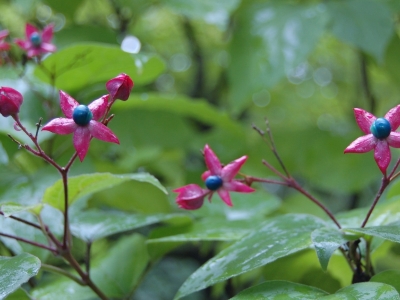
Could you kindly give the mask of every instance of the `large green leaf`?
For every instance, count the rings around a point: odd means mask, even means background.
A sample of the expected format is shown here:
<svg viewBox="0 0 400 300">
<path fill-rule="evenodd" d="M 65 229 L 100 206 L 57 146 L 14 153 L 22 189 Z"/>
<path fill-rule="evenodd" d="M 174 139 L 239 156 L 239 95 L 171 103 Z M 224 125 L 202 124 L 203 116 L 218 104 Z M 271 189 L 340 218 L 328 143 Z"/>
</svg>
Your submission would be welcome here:
<svg viewBox="0 0 400 300">
<path fill-rule="evenodd" d="M 390 225 L 388 226 L 378 226 L 362 228 L 350 228 L 342 229 L 345 231 L 350 233 L 359 234 L 378 237 L 398 243 L 400 243 L 400 226 L 398 225 Z"/>
<path fill-rule="evenodd" d="M 203 241 L 207 240 L 212 241 L 234 241 L 241 238 L 254 228 L 254 221 L 250 219 L 248 220 L 239 220 L 235 221 L 221 220 L 206 218 L 195 223 L 191 227 L 185 226 L 176 228 L 175 234 L 171 234 L 174 232 L 169 228 L 163 228 L 157 229 L 153 232 L 153 236 L 161 236 L 164 232 L 168 234 L 168 236 L 166 236 L 148 240 L 148 243 L 152 244 L 156 243 L 175 242 Z"/>
<path fill-rule="evenodd" d="M 327 295 L 327 293 L 323 291 L 310 286 L 284 281 L 269 281 L 250 288 L 243 291 L 236 296 L 232 298 L 233 300 L 274 299 L 293 299 L 310 300 L 314 299 L 347 300 L 353 300 L 357 299 L 368 300 L 399 300 L 399 295 L 395 289 L 391 286 L 386 284 L 370 282 L 354 284 L 344 288 L 331 295 Z"/>
<path fill-rule="evenodd" d="M 116 102 L 113 108 L 120 110 L 137 109 L 137 108 L 155 111 L 166 111 L 176 113 L 188 117 L 194 118 L 208 125 L 216 125 L 233 132 L 239 133 L 243 131 L 240 125 L 234 122 L 226 113 L 218 111 L 217 109 L 205 101 L 198 99 L 194 100 L 183 95 L 179 95 L 172 97 L 166 94 L 148 93 L 144 93 L 139 95 L 133 94 L 132 95 L 127 102 Z"/>
<path fill-rule="evenodd" d="M 327 293 L 317 288 L 301 284 L 284 281 L 268 281 L 263 283 L 249 288 L 239 293 L 239 294 L 232 298 L 232 300 L 249 300 L 272 299 L 293 299 L 310 300 L 319 299 L 328 294 Z"/>
<path fill-rule="evenodd" d="M 254 228 L 253 231 L 234 244 L 222 251 L 190 276 L 177 293 L 177 299 L 214 284 L 262 266 L 281 258 L 305 249 L 312 244 L 310 235 L 312 231 L 320 227 L 326 227 L 325 221 L 309 215 L 302 215 L 288 214 L 264 222 L 260 225 Z"/>
<path fill-rule="evenodd" d="M 36 257 L 27 253 L 23 253 L 19 255 L 14 257 L 0 257 L 0 299 L 2 299 L 9 294 L 13 292 L 17 289 L 24 283 L 37 274 L 40 268 L 41 264 L 40 260 Z"/>
<path fill-rule="evenodd" d="M 78 199 L 85 196 L 110 188 L 128 181 L 133 181 L 149 183 L 156 187 L 165 193 L 167 192 L 157 179 L 151 175 L 146 173 L 128 174 L 119 175 L 108 173 L 95 173 L 91 174 L 87 174 L 68 178 L 68 184 L 69 206 Z M 64 210 L 64 193 L 62 180 L 60 180 L 46 190 L 43 199 L 43 203 L 47 203 L 57 209 Z"/>
<path fill-rule="evenodd" d="M 370 0 L 349 0 L 347 1 L 330 1 L 326 3 L 327 10 L 331 17 L 332 25 L 331 31 L 340 39 L 350 44 L 360 48 L 366 52 L 372 55 L 381 61 L 383 57 L 386 47 L 393 33 L 393 28 L 392 15 L 390 9 L 382 2 Z"/>
<path fill-rule="evenodd" d="M 228 75 L 231 87 L 230 98 L 232 110 L 238 112 L 249 104 L 254 94 L 274 86 L 280 80 L 290 71 L 306 60 L 324 31 L 326 23 L 328 19 L 326 14 L 319 4 L 314 5 L 270 3 L 253 5 L 241 11 L 233 39 L 230 46 L 231 62 Z"/>
<path fill-rule="evenodd" d="M 90 210 L 75 214 L 71 217 L 70 224 L 72 234 L 87 242 L 91 242 L 113 234 L 130 230 L 149 225 L 164 221 L 168 221 L 172 219 L 189 218 L 182 214 L 166 214 L 150 215 L 115 212 L 110 211 L 108 212 L 97 210 Z"/>
<path fill-rule="evenodd" d="M 93 268 L 91 272 L 93 280 L 109 297 L 117 298 L 121 298 L 128 295 L 133 290 L 145 269 L 149 260 L 144 237 L 137 234 L 127 237 L 121 239 L 116 243 L 104 254 L 104 257 L 97 258 L 93 263 Z"/>
<path fill-rule="evenodd" d="M 319 228 L 312 232 L 311 236 L 318 258 L 320 263 L 323 270 L 326 270 L 330 259 L 332 255 L 341 245 L 345 244 L 348 240 L 341 231 L 335 228 L 326 227 L 324 228 Z"/>
<path fill-rule="evenodd" d="M 334 295 L 327 296 L 322 298 L 328 300 L 352 300 L 356 299 L 369 300 L 399 300 L 400 297 L 396 289 L 389 285 L 381 283 L 371 282 L 366 282 L 364 283 L 359 283 L 348 286 L 337 291 Z"/>
<path fill-rule="evenodd" d="M 133 79 L 136 84 L 145 84 L 154 80 L 164 69 L 164 64 L 158 57 L 154 56 L 145 57 L 143 56 L 134 56 L 121 50 L 118 46 L 113 46 L 105 44 L 79 44 L 70 46 L 59 51 L 45 59 L 42 64 L 36 67 L 34 73 L 37 77 L 47 83 L 51 83 L 50 71 L 55 77 L 55 86 L 59 89 L 71 92 L 81 89 L 91 84 L 107 81 L 120 73 L 126 73 Z M 43 71 L 44 67 L 48 71 Z"/>
<path fill-rule="evenodd" d="M 396 289 L 399 294 L 400 292 L 400 271 L 398 270 L 387 270 L 382 272 L 381 272 L 373 276 L 370 281 L 373 282 L 378 282 L 388 284 L 392 286 Z"/>
</svg>

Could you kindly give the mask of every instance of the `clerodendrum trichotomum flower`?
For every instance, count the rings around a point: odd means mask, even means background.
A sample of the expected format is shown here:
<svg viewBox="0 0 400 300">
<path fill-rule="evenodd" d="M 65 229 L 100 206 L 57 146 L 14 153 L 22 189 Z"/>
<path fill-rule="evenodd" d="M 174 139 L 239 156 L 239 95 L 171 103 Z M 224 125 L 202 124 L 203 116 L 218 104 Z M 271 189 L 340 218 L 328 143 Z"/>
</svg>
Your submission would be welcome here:
<svg viewBox="0 0 400 300">
<path fill-rule="evenodd" d="M 26 40 L 16 39 L 15 42 L 19 47 L 26 51 L 27 56 L 30 58 L 37 56 L 40 56 L 47 53 L 56 51 L 56 46 L 51 43 L 53 35 L 53 24 L 50 24 L 45 27 L 41 33 L 35 26 L 30 24 L 26 24 L 25 34 L 26 36 Z"/>
<path fill-rule="evenodd" d="M 396 148 L 400 148 L 400 133 L 396 131 L 400 124 L 400 104 L 390 110 L 383 118 L 378 118 L 363 109 L 355 108 L 354 112 L 357 123 L 360 128 L 366 135 L 359 137 L 348 146 L 344 151 L 344 153 L 363 153 L 368 152 L 374 149 L 374 158 L 379 168 L 384 175 L 391 161 L 391 154 L 389 146 Z"/>
<path fill-rule="evenodd" d="M 122 73 L 117 76 L 116 77 L 111 79 L 106 83 L 106 87 L 111 96 L 111 100 L 118 99 L 126 101 L 129 97 L 134 84 L 132 80 L 127 74 L 123 73 Z"/>
<path fill-rule="evenodd" d="M 67 118 L 57 118 L 52 120 L 43 127 L 42 130 L 46 130 L 58 134 L 67 134 L 74 133 L 73 140 L 74 146 L 81 161 L 85 158 L 88 150 L 90 141 L 92 137 L 105 141 L 119 144 L 119 140 L 111 130 L 102 123 L 98 122 L 104 115 L 106 111 L 109 95 L 106 95 L 94 101 L 87 106 L 85 105 L 81 105 L 74 99 L 63 91 L 60 91 L 60 102 L 62 111 Z"/>
<path fill-rule="evenodd" d="M 23 101 L 23 97 L 19 92 L 12 88 L 8 87 L 0 87 L 0 114 L 6 117 L 17 114 L 18 113 Z"/>
<path fill-rule="evenodd" d="M 176 200 L 177 204 L 182 208 L 187 209 L 195 209 L 200 208 L 203 203 L 205 196 L 209 195 L 209 200 L 210 200 L 215 191 L 228 206 L 232 206 L 232 202 L 230 196 L 230 191 L 245 193 L 249 193 L 255 191 L 254 189 L 239 181 L 234 179 L 240 169 L 247 159 L 247 156 L 243 156 L 233 161 L 226 166 L 222 166 L 218 158 L 207 144 L 204 148 L 204 154 L 205 162 L 209 170 L 202 174 L 202 178 L 205 182 L 207 190 L 203 189 L 194 183 L 174 190 L 174 192 L 179 193 Z"/>
</svg>

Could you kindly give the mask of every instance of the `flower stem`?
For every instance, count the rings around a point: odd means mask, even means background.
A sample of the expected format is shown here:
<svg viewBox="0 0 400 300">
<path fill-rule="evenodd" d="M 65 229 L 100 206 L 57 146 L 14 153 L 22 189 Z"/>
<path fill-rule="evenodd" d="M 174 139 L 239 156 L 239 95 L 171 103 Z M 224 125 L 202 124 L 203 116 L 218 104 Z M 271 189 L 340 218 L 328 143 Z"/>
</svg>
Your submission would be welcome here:
<svg viewBox="0 0 400 300">
<path fill-rule="evenodd" d="M 0 236 L 2 236 L 20 241 L 37 247 L 48 250 L 54 253 L 55 254 L 57 254 L 57 249 L 52 248 L 45 245 L 43 245 L 43 244 L 28 240 L 27 239 L 12 235 L 11 235 L 4 233 L 0 233 Z"/>
<path fill-rule="evenodd" d="M 365 218 L 361 226 L 361 228 L 364 228 L 368 221 L 375 207 L 383 193 L 386 188 L 389 184 L 391 180 L 385 176 L 382 179 L 381 187 L 380 188 Z"/>
<path fill-rule="evenodd" d="M 82 286 L 86 286 L 86 283 L 76 276 L 60 268 L 56 267 L 55 266 L 42 263 L 41 266 L 42 269 L 53 273 L 60 274 L 67 277 L 71 279 L 77 283 Z"/>
</svg>

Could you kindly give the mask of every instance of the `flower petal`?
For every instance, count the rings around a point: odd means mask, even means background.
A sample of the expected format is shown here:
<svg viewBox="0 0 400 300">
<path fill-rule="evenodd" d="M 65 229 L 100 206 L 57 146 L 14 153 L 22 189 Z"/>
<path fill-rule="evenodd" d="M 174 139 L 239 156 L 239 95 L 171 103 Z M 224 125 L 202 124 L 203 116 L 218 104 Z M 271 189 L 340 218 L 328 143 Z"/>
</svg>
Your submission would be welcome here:
<svg viewBox="0 0 400 300">
<path fill-rule="evenodd" d="M 43 29 L 42 34 L 42 42 L 46 43 L 50 43 L 53 37 L 53 32 L 54 24 L 49 24 Z"/>
<path fill-rule="evenodd" d="M 242 166 L 246 161 L 247 160 L 247 156 L 243 156 L 233 161 L 224 167 L 223 167 L 221 172 L 221 176 L 224 182 L 228 182 L 232 180 L 236 175 Z"/>
<path fill-rule="evenodd" d="M 88 128 L 87 127 L 77 126 L 77 128 L 75 131 L 73 138 L 73 142 L 75 150 L 76 150 L 80 160 L 82 162 L 86 155 L 88 150 L 91 138 L 91 135 Z"/>
<path fill-rule="evenodd" d="M 31 24 L 27 23 L 26 25 L 25 32 L 27 41 L 28 40 L 29 40 L 32 34 L 39 31 L 38 30 L 36 27 Z"/>
<path fill-rule="evenodd" d="M 391 130 L 393 131 L 397 130 L 400 125 L 400 105 L 397 105 L 397 106 L 389 110 L 387 114 L 386 114 L 384 118 L 388 120 L 390 122 L 391 126 Z"/>
<path fill-rule="evenodd" d="M 76 130 L 78 126 L 72 119 L 64 118 L 56 118 L 47 123 L 42 129 L 43 130 L 49 131 L 54 133 L 63 135 L 72 133 Z"/>
<path fill-rule="evenodd" d="M 99 122 L 92 120 L 91 120 L 87 126 L 89 131 L 92 136 L 98 139 L 106 142 L 110 142 L 114 143 L 119 144 L 119 141 L 115 134 L 107 127 L 103 124 Z"/>
<path fill-rule="evenodd" d="M 1 30 L 0 33 L 0 39 L 3 39 L 8 36 L 9 32 L 8 30 Z"/>
<path fill-rule="evenodd" d="M 349 145 L 344 151 L 344 153 L 364 153 L 370 151 L 374 148 L 377 143 L 377 139 L 371 134 L 369 134 L 358 138 Z"/>
<path fill-rule="evenodd" d="M 57 49 L 55 45 L 49 43 L 45 43 L 43 42 L 40 46 L 40 50 L 44 53 L 51 52 L 55 52 Z"/>
<path fill-rule="evenodd" d="M 41 49 L 39 48 L 32 48 L 30 45 L 27 50 L 27 56 L 30 58 L 38 56 L 42 55 L 41 54 Z"/>
<path fill-rule="evenodd" d="M 232 191 L 244 193 L 250 193 L 255 191 L 256 190 L 243 183 L 235 180 L 233 180 L 233 181 L 225 183 L 224 184 L 224 188 L 230 191 Z"/>
<path fill-rule="evenodd" d="M 197 209 L 201 207 L 202 206 L 204 201 L 204 197 L 207 195 L 208 191 L 204 190 L 199 186 L 195 184 L 190 184 L 183 187 L 174 190 L 172 191 L 178 193 L 178 195 L 176 199 L 178 206 L 184 209 L 191 210 Z"/>
<path fill-rule="evenodd" d="M 15 44 L 16 44 L 21 48 L 24 50 L 28 50 L 31 44 L 29 44 L 31 43 L 21 39 L 16 39 L 14 40 Z"/>
<path fill-rule="evenodd" d="M 223 188 L 222 188 L 217 191 L 217 192 L 223 201 L 229 206 L 233 206 L 230 196 L 229 191 Z"/>
<path fill-rule="evenodd" d="M 108 102 L 109 95 L 105 95 L 100 98 L 94 101 L 88 105 L 88 107 L 93 114 L 93 119 L 97 121 L 98 120 L 102 117 L 103 117 L 106 111 Z"/>
<path fill-rule="evenodd" d="M 391 147 L 398 148 L 400 148 L 400 132 L 394 132 L 392 131 L 387 139 L 387 141 Z"/>
<path fill-rule="evenodd" d="M 358 108 L 354 108 L 354 112 L 356 121 L 361 130 L 366 134 L 367 134 L 371 133 L 370 128 L 372 124 L 376 119 L 376 117 L 372 114 L 362 109 Z"/>
<path fill-rule="evenodd" d="M 212 175 L 211 173 L 212 172 L 208 170 L 204 172 L 203 173 L 201 176 L 202 180 L 205 181 L 208 177 Z"/>
<path fill-rule="evenodd" d="M 391 154 L 388 142 L 385 140 L 379 140 L 375 148 L 374 154 L 374 158 L 379 168 L 383 174 L 386 174 L 387 167 L 389 166 L 391 159 Z"/>
<path fill-rule="evenodd" d="M 61 89 L 59 93 L 60 97 L 60 103 L 61 109 L 65 116 L 68 118 L 72 119 L 74 110 L 79 104 L 76 100 L 66 93 L 63 91 Z"/>
<path fill-rule="evenodd" d="M 221 171 L 222 169 L 221 164 L 218 158 L 208 145 L 206 144 L 204 148 L 204 154 L 205 162 L 212 175 L 221 175 Z"/>
</svg>

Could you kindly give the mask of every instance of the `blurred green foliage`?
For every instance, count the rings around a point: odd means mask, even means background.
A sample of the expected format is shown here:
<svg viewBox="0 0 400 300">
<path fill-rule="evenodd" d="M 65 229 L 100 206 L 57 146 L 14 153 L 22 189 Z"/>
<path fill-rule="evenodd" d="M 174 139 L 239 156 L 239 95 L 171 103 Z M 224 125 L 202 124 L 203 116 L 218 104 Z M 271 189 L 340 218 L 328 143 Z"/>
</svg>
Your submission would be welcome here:
<svg viewBox="0 0 400 300">
<path fill-rule="evenodd" d="M 205 168 L 200 150 L 208 143 L 224 164 L 243 155 L 250 156 L 242 170 L 246 174 L 270 178 L 274 176 L 260 161 L 265 159 L 278 168 L 279 164 L 252 124 L 264 130 L 267 117 L 279 153 L 286 166 L 295 177 L 335 213 L 366 206 L 372 201 L 381 175 L 371 153 L 360 155 L 343 155 L 343 149 L 362 133 L 354 121 L 352 109 L 357 106 L 380 116 L 399 103 L 400 83 L 400 5 L 398 0 L 286 0 L 225 0 L 69 0 L 0 0 L 0 29 L 9 29 L 11 38 L 23 37 L 26 21 L 42 28 L 49 23 L 55 23 L 54 42 L 59 51 L 44 59 L 40 65 L 14 66 L 7 62 L 0 67 L 0 85 L 16 88 L 25 96 L 20 118 L 34 131 L 40 116 L 44 122 L 61 115 L 57 89 L 63 89 L 82 103 L 88 103 L 106 93 L 105 82 L 123 71 L 133 78 L 135 85 L 131 97 L 113 108 L 114 118 L 109 125 L 122 142 L 119 146 L 93 140 L 84 163 L 75 162 L 71 175 L 99 172 L 116 174 L 151 173 L 169 190 L 190 183 L 202 184 L 200 177 Z M 174 194 L 164 195 L 157 182 L 144 183 L 133 179 L 106 191 L 96 188 L 75 201 L 71 211 L 117 210 L 138 214 L 138 222 L 121 221 L 121 227 L 107 232 L 104 236 L 114 234 L 109 244 L 94 243 L 100 253 L 110 251 L 105 259 L 97 258 L 97 270 L 108 269 L 126 249 L 132 246 L 146 261 L 123 285 L 122 291 L 110 286 L 109 295 L 119 297 L 128 294 L 138 285 L 137 300 L 145 294 L 149 276 L 141 286 L 139 277 L 143 275 L 148 260 L 159 258 L 174 249 L 173 255 L 189 257 L 188 268 L 183 271 L 186 277 L 207 259 L 253 230 L 266 220 L 287 213 L 306 213 L 316 216 L 315 229 L 325 216 L 301 196 L 276 186 L 255 185 L 259 191 L 253 195 L 234 195 L 234 208 L 223 207 L 216 196 L 199 211 L 187 214 L 187 218 L 171 217 L 171 213 L 180 211 L 174 203 Z M 59 179 L 55 171 L 21 150 L 7 137 L 9 133 L 23 142 L 29 141 L 14 130 L 12 120 L 0 117 L 0 204 L 14 202 L 25 205 L 40 203 L 52 190 L 45 190 Z M 229 270 L 231 276 L 208 280 L 215 287 L 193 297 L 201 299 L 223 299 L 261 279 L 291 280 L 333 292 L 349 283 L 348 275 L 339 274 L 346 264 L 334 255 L 329 265 L 326 282 L 313 283 L 309 276 L 319 267 L 317 256 L 305 249 L 312 243 L 302 241 L 297 254 L 285 253 L 285 257 L 272 263 L 270 268 L 283 272 L 276 275 L 261 263 L 255 263 L 254 268 L 263 267 L 265 271 L 246 274 Z M 61 290 L 76 289 L 70 299 L 90 299 L 94 294 L 57 276 L 46 275 L 44 281 L 54 284 L 40 286 L 31 294 L 39 299 L 50 299 Z M 73 152 L 72 138 L 40 132 L 39 136 L 44 148 L 61 164 L 66 163 Z M 384 215 L 392 222 L 399 218 L 393 211 L 399 187 L 394 187 L 375 220 Z M 47 256 L 19 243 L 1 238 L 4 247 L 16 254 L 26 250 L 44 260 Z M 365 208 L 341 214 L 342 219 L 350 227 L 357 227 L 365 214 Z M 177 275 L 165 298 L 161 298 L 163 287 L 151 287 L 160 299 L 171 299 L 185 278 Z M 116 233 L 142 227 L 139 232 L 111 243 Z M 13 61 L 21 61 L 22 51 L 13 45 L 9 55 Z M 142 221 L 143 214 L 162 214 L 153 221 Z M 201 285 L 190 289 L 187 284 L 181 294 L 197 291 Z M 388 248 L 385 253 L 399 260 L 399 254 Z M 304 270 L 293 276 L 292 270 L 281 271 L 291 267 Z M 392 291 L 385 285 L 376 284 L 379 289 Z M 55 72 L 56 78 L 49 77 L 46 69 Z M 229 277 L 228 285 L 216 283 Z M 392 149 L 392 156 L 396 159 L 400 152 Z M 304 288 L 319 295 L 321 290 Z M 6 231 L 13 228 L 3 221 Z M 169 256 L 161 265 L 176 258 Z M 151 278 L 159 278 L 159 274 L 150 273 Z M 229 294 L 229 285 L 233 286 L 234 293 Z M 163 222 L 163 226 L 148 225 Z M 136 265 L 133 258 L 127 264 Z M 389 224 L 376 221 L 376 225 Z"/>
</svg>

